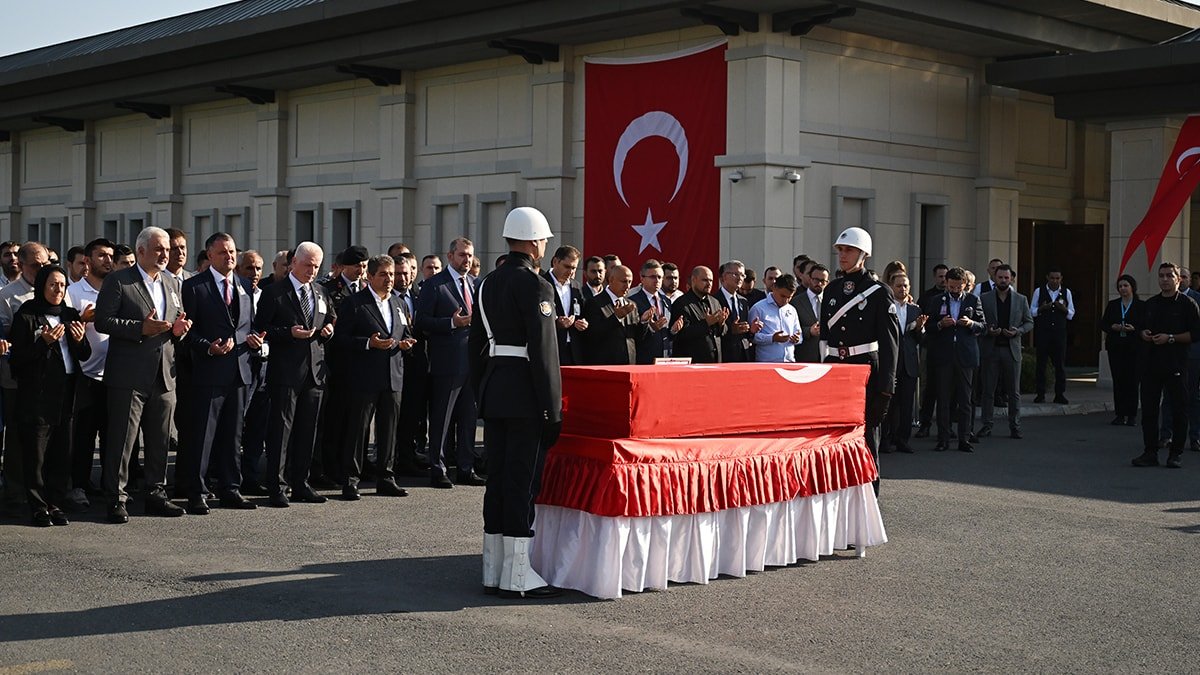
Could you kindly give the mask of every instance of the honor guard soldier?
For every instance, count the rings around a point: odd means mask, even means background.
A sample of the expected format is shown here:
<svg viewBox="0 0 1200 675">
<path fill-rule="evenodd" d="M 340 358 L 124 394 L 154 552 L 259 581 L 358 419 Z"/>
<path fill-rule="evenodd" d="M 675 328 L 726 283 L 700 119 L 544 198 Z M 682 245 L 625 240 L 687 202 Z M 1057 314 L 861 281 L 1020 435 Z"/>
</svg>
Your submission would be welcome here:
<svg viewBox="0 0 1200 675">
<path fill-rule="evenodd" d="M 562 420 L 561 384 L 555 318 L 555 289 L 535 270 L 552 235 L 546 217 L 535 208 L 519 207 L 508 213 L 502 233 L 510 248 L 506 261 L 483 280 L 476 296 L 480 321 L 472 322 L 469 344 L 471 374 L 477 391 L 479 417 L 484 420 L 484 442 L 488 464 L 488 477 L 484 500 L 483 584 L 485 592 L 510 597 L 546 598 L 558 595 L 561 590 L 550 585 L 531 568 L 530 551 L 534 518 L 534 502 L 540 487 L 541 473 L 548 448 L 557 440 Z"/>
<path fill-rule="evenodd" d="M 832 282 L 823 294 L 820 321 L 820 345 L 826 363 L 866 364 L 872 366 L 866 389 L 865 430 L 867 443 L 878 467 L 881 424 L 894 390 L 898 356 L 899 328 L 893 295 L 887 286 L 871 277 L 864 269 L 866 258 L 871 255 L 872 243 L 869 233 L 859 227 L 851 227 L 841 232 L 834 245 L 843 275 Z M 873 485 L 878 495 L 879 483 L 877 479 Z"/>
</svg>

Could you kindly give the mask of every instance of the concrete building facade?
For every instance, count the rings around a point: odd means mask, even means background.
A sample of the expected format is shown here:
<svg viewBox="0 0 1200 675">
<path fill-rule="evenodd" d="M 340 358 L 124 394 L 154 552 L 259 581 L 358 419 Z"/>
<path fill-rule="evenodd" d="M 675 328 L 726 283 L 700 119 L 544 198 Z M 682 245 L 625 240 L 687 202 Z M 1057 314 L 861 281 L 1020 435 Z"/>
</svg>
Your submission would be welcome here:
<svg viewBox="0 0 1200 675">
<path fill-rule="evenodd" d="M 747 180 L 721 182 L 721 257 L 787 268 L 797 252 L 828 260 L 836 231 L 857 224 L 874 234 L 877 265 L 903 259 L 924 287 L 932 264 L 945 261 L 981 271 L 992 256 L 1014 262 L 1025 286 L 1048 265 L 1061 265 L 1094 313 L 1107 298 L 1122 237 L 1151 192 L 1179 121 L 1072 121 L 1056 118 L 1051 97 L 987 84 L 986 64 L 1056 51 L 1091 51 L 1148 45 L 1200 26 L 1200 10 L 1167 0 L 1063 0 L 1001 3 L 881 0 L 829 3 L 740 0 L 725 2 L 465 2 L 446 8 L 424 0 L 249 0 L 191 15 L 0 59 L 0 238 L 40 239 L 60 250 L 99 235 L 128 243 L 145 224 L 179 227 L 197 242 L 218 230 L 230 231 L 241 246 L 272 252 L 309 238 L 333 252 L 355 242 L 377 252 L 400 240 L 419 253 L 442 253 L 452 237 L 465 233 L 487 263 L 505 249 L 499 229 L 509 208 L 529 204 L 546 212 L 564 244 L 583 242 L 584 60 L 590 56 L 619 57 L 666 53 L 721 39 L 728 40 L 728 152 L 715 160 L 725 176 L 739 170 Z M 1184 260 L 1191 247 L 1186 212 L 1162 256 Z M 795 182 L 775 179 L 790 170 L 801 175 Z"/>
</svg>

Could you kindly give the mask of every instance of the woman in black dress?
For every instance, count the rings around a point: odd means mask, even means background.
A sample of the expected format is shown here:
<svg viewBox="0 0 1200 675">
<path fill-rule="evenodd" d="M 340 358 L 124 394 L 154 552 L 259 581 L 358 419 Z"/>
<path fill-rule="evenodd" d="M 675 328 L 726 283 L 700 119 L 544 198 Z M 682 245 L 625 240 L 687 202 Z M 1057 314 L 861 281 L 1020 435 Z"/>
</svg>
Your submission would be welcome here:
<svg viewBox="0 0 1200 675">
<path fill-rule="evenodd" d="M 18 432 L 22 439 L 26 487 L 35 526 L 68 525 L 67 517 L 58 506 L 70 487 L 70 436 L 76 379 L 82 371 L 80 363 L 90 357 L 90 347 L 84 336 L 84 325 L 77 311 L 65 304 L 67 275 L 62 267 L 51 265 L 40 269 L 35 280 L 33 298 L 21 305 L 13 320 L 11 332 L 11 366 L 18 383 Z"/>
<path fill-rule="evenodd" d="M 1119 297 L 1109 302 L 1100 321 L 1100 328 L 1106 337 L 1106 346 L 1113 383 L 1114 404 L 1116 415 L 1111 424 L 1118 425 L 1134 426 L 1138 403 L 1138 390 L 1137 361 L 1141 344 L 1137 336 L 1144 324 L 1144 303 L 1137 296 L 1137 282 L 1131 275 L 1121 275 L 1116 283 Z"/>
</svg>

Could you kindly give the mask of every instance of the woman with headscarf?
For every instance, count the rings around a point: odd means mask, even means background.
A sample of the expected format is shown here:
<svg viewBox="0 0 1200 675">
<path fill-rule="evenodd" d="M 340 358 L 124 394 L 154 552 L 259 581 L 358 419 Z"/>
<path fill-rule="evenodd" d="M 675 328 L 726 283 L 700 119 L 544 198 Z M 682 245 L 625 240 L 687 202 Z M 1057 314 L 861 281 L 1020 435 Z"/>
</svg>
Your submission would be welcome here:
<svg viewBox="0 0 1200 675">
<path fill-rule="evenodd" d="M 1137 296 L 1137 282 L 1131 275 L 1120 275 L 1116 285 L 1119 296 L 1108 303 L 1100 321 L 1100 329 L 1105 335 L 1105 342 L 1113 384 L 1115 416 L 1111 424 L 1118 425 L 1134 426 L 1139 397 L 1137 362 L 1141 346 L 1138 334 L 1144 326 L 1144 303 Z"/>
<path fill-rule="evenodd" d="M 69 491 L 70 461 L 70 437 L 76 378 L 82 371 L 80 363 L 90 357 L 90 347 L 85 338 L 84 325 L 77 311 L 65 304 L 67 275 L 62 267 L 51 265 L 40 269 L 35 280 L 33 298 L 22 304 L 14 318 L 10 335 L 11 345 L 10 362 L 18 383 L 18 431 L 22 439 L 26 487 L 35 526 L 67 525 L 69 521 L 58 505 Z"/>
</svg>

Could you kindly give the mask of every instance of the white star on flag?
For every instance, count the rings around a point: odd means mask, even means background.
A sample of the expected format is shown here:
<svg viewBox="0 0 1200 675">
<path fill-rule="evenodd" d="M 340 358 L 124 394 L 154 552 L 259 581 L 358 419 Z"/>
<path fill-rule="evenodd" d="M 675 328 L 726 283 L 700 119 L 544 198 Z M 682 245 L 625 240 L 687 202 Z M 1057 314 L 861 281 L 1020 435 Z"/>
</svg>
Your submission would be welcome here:
<svg viewBox="0 0 1200 675">
<path fill-rule="evenodd" d="M 667 225 L 667 221 L 655 222 L 649 209 L 648 209 L 645 223 L 641 225 L 634 225 L 630 226 L 641 236 L 639 254 L 647 248 L 651 246 L 661 253 L 662 251 L 658 236 L 659 232 Z"/>
</svg>

